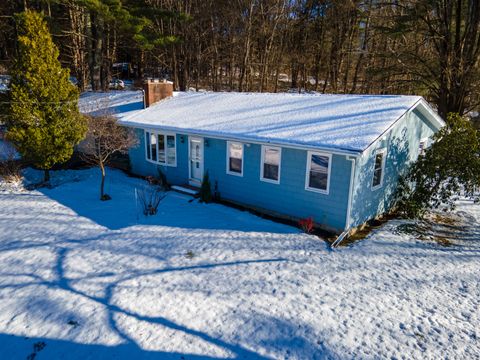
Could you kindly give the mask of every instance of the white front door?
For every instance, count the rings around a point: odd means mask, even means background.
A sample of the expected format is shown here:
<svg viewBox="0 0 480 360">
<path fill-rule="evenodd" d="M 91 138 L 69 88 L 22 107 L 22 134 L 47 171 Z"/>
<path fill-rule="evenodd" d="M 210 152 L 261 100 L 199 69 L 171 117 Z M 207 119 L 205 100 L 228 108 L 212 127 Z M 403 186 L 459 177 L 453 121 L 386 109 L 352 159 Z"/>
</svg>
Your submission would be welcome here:
<svg viewBox="0 0 480 360">
<path fill-rule="evenodd" d="M 203 177 L 203 151 L 204 149 L 203 138 L 193 137 L 189 137 L 189 183 L 196 186 L 200 185 Z"/>
</svg>

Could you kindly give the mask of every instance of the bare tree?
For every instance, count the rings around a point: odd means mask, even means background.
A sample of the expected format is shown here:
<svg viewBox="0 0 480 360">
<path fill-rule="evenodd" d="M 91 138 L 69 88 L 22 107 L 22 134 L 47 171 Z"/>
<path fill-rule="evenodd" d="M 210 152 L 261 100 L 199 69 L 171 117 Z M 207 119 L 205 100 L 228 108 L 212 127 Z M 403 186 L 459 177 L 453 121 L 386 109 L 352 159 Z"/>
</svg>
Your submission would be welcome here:
<svg viewBox="0 0 480 360">
<path fill-rule="evenodd" d="M 105 169 L 114 154 L 119 153 L 127 153 L 128 149 L 137 145 L 138 141 L 133 130 L 125 128 L 117 124 L 116 118 L 111 115 L 102 115 L 98 116 L 92 116 L 88 117 L 88 128 L 87 137 L 80 147 L 83 158 L 89 163 L 99 167 L 101 171 L 102 176 L 100 188 L 100 200 L 108 200 L 112 197 L 104 193 L 104 186 L 106 173 Z"/>
</svg>

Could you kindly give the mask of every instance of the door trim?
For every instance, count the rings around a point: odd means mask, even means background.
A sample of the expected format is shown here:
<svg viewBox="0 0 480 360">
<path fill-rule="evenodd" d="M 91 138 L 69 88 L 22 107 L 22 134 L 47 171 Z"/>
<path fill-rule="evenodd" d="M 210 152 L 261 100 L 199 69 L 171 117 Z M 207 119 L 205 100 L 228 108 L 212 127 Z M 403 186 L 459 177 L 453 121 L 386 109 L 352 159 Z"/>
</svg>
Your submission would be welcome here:
<svg viewBox="0 0 480 360">
<path fill-rule="evenodd" d="M 189 184 L 193 186 L 200 186 L 202 180 L 200 180 L 192 179 L 192 172 L 191 163 L 192 159 L 191 154 L 192 156 L 191 149 L 191 141 L 194 140 L 199 141 L 201 145 L 201 159 L 200 164 L 201 176 L 203 179 L 204 171 L 204 138 L 196 136 L 189 136 L 188 139 L 188 167 Z"/>
</svg>

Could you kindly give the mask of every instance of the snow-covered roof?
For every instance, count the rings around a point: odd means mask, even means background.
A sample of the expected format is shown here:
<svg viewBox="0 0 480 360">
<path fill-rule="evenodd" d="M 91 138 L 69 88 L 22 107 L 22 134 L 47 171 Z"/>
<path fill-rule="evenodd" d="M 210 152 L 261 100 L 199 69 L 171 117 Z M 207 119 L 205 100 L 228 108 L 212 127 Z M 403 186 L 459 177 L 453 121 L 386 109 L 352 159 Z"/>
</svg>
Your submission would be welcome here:
<svg viewBox="0 0 480 360">
<path fill-rule="evenodd" d="M 119 122 L 123 125 L 142 128 L 157 128 L 169 131 L 254 142 L 265 142 L 314 148 L 338 150 L 345 152 L 362 152 L 406 112 L 424 100 L 419 96 L 383 95 L 334 95 L 312 94 L 232 93 L 216 93 L 210 92 L 202 93 L 178 93 L 173 97 L 161 101 L 146 109 L 121 118 Z"/>
<path fill-rule="evenodd" d="M 143 91 L 117 90 L 113 91 L 105 92 L 85 92 L 81 94 L 78 103 L 80 112 L 84 114 L 96 115 L 105 114 L 110 114 L 119 117 L 124 117 L 137 111 L 143 109 Z"/>
</svg>

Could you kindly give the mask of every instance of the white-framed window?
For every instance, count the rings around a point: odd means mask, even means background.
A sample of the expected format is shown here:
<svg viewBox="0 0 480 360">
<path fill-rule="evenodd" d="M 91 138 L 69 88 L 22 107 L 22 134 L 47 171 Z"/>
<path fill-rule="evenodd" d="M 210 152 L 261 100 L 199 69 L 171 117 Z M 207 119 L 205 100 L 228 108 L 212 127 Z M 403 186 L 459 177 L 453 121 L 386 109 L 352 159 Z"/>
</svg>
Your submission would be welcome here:
<svg viewBox="0 0 480 360">
<path fill-rule="evenodd" d="M 386 152 L 387 152 L 386 148 L 384 148 L 376 150 L 374 157 L 374 165 L 372 181 L 372 189 L 374 190 L 379 188 L 382 187 L 383 183 L 385 167 L 386 157 Z"/>
<path fill-rule="evenodd" d="M 311 191 L 327 194 L 329 193 L 329 187 L 331 168 L 331 163 L 332 155 L 325 153 L 308 151 L 307 156 L 307 163 L 306 180 L 305 189 Z"/>
<path fill-rule="evenodd" d="M 146 151 L 145 153 L 147 161 L 149 161 L 158 164 L 169 166 L 176 166 L 176 138 L 175 134 L 151 131 L 145 131 L 145 145 Z"/>
<path fill-rule="evenodd" d="M 227 162 L 226 166 L 227 170 L 227 174 L 239 176 L 243 176 L 243 171 L 244 145 L 243 143 L 227 141 Z"/>
<path fill-rule="evenodd" d="M 427 148 L 428 146 L 428 138 L 422 138 L 419 143 L 418 156 L 424 156 Z"/>
<path fill-rule="evenodd" d="M 260 179 L 263 181 L 279 184 L 280 183 L 281 161 L 281 147 L 268 146 L 262 145 L 261 151 L 261 160 Z"/>
</svg>

